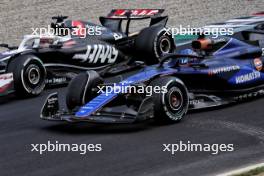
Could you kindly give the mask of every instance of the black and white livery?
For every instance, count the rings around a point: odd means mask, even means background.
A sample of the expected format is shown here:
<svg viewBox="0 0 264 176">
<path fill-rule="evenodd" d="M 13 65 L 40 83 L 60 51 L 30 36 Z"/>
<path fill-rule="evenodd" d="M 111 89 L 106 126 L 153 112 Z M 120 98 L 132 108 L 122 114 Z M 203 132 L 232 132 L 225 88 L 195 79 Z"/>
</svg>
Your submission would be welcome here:
<svg viewBox="0 0 264 176">
<path fill-rule="evenodd" d="M 117 9 L 112 11 L 108 16 L 99 18 L 101 23 L 100 25 L 84 21 L 69 20 L 64 16 L 52 17 L 57 21 L 50 26 L 57 32 L 53 35 L 26 35 L 21 43 L 18 47 L 11 47 L 6 44 L 0 44 L 9 50 L 0 53 L 0 91 L 0 95 L 4 95 L 9 93 L 14 92 L 19 96 L 32 96 L 40 94 L 46 85 L 61 85 L 67 83 L 81 71 L 94 70 L 102 73 L 113 65 L 118 64 L 123 65 L 124 70 L 138 65 L 133 62 L 136 60 L 140 61 L 144 60 L 147 64 L 153 64 L 158 62 L 160 57 L 165 54 L 174 52 L 175 44 L 172 37 L 166 34 L 167 29 L 165 27 L 168 17 L 160 14 L 165 10 L 159 9 Z M 130 32 L 130 25 L 133 21 L 147 19 L 151 22 L 148 26 L 135 32 Z"/>
</svg>

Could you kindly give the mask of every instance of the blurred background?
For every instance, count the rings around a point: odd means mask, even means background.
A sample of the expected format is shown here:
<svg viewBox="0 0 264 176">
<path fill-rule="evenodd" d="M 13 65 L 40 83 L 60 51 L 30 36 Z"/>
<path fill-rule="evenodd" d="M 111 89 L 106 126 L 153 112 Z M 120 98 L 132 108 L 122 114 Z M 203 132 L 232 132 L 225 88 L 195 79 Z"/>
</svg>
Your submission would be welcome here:
<svg viewBox="0 0 264 176">
<path fill-rule="evenodd" d="M 177 27 L 179 25 L 189 25 L 192 27 L 199 27 L 212 22 L 220 22 L 235 17 L 245 16 L 257 11 L 264 11 L 264 4 L 263 0 L 159 0 L 161 1 L 155 0 L 0 0 L 0 42 L 3 42 L 11 44 L 18 44 L 23 35 L 32 33 L 31 27 L 35 28 L 46 27 L 50 24 L 52 16 L 61 15 L 66 15 L 73 19 L 87 20 L 98 23 L 98 17 L 101 16 L 107 15 L 110 10 L 114 8 L 162 8 L 166 9 L 165 13 L 169 15 L 169 26 Z"/>
</svg>

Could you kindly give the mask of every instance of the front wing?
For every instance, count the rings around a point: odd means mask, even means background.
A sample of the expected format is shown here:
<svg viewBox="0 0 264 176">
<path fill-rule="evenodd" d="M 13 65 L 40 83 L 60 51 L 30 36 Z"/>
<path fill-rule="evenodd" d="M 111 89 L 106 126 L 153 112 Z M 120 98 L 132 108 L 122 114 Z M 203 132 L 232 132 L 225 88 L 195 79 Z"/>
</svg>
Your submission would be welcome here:
<svg viewBox="0 0 264 176">
<path fill-rule="evenodd" d="M 70 112 L 71 111 L 60 110 L 59 100 L 58 97 L 58 93 L 54 93 L 49 95 L 41 110 L 40 118 L 44 120 L 66 121 L 71 122 L 79 122 L 102 123 L 116 123 L 120 124 L 125 123 L 134 123 L 140 121 L 146 120 L 153 117 L 153 106 L 152 99 L 150 98 L 145 98 L 141 103 L 137 111 L 125 105 L 116 106 L 110 107 L 104 107 L 100 109 L 88 116 L 80 117 L 79 117 L 75 115 L 76 111 Z"/>
<path fill-rule="evenodd" d="M 64 110 L 60 110 L 59 100 L 58 93 L 54 93 L 49 95 L 47 99 L 42 108 L 40 116 L 44 120 L 54 120 L 58 121 L 79 122 L 102 123 L 119 123 L 117 124 L 126 123 L 133 123 L 153 118 L 154 106 L 153 102 L 152 97 L 148 97 L 142 100 L 141 104 L 137 110 L 131 108 L 125 105 L 114 106 L 110 107 L 103 107 L 99 109 L 93 113 L 87 116 L 81 116 L 76 115 L 76 111 L 71 112 Z M 213 95 L 199 94 L 194 94 L 190 93 L 189 96 L 190 99 L 189 110 L 193 110 L 206 108 L 219 106 L 224 105 L 235 102 L 233 99 L 227 100 L 217 97 Z"/>
</svg>

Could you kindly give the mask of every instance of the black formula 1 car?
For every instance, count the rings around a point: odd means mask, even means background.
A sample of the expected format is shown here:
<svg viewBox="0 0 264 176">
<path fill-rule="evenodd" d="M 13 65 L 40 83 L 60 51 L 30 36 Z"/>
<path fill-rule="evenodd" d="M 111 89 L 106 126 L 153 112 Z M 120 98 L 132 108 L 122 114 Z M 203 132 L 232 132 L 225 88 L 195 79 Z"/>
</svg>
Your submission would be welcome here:
<svg viewBox="0 0 264 176">
<path fill-rule="evenodd" d="M 138 60 L 145 59 L 146 64 L 152 64 L 157 63 L 160 57 L 164 54 L 174 52 L 175 44 L 171 36 L 166 34 L 167 29 L 165 27 L 168 17 L 160 14 L 165 10 L 159 9 L 118 9 L 113 11 L 106 17 L 99 17 L 101 25 L 94 24 L 89 22 L 72 20 L 66 20 L 67 17 L 63 16 L 53 17 L 57 21 L 51 24 L 51 28 L 55 31 L 54 35 L 27 35 L 18 47 L 11 47 L 6 44 L 1 44 L 0 46 L 8 48 L 10 50 L 0 53 L 0 91 L 0 95 L 4 95 L 13 92 L 20 96 L 40 95 L 46 84 L 55 85 L 67 83 L 80 72 L 88 70 L 104 71 L 116 64 L 124 64 L 123 69 L 129 69 L 135 67 L 134 63 L 130 64 L 129 59 Z M 130 30 L 130 24 L 135 21 L 149 18 L 149 26 L 132 33 Z M 125 21 L 125 29 L 121 29 Z"/>
<path fill-rule="evenodd" d="M 103 74 L 92 71 L 82 73 L 72 80 L 68 88 L 68 92 L 66 96 L 66 102 L 68 110 L 60 110 L 59 102 L 57 93 L 51 94 L 47 99 L 41 111 L 41 118 L 45 120 L 57 120 L 74 122 L 78 122 L 82 121 L 100 123 L 131 123 L 143 120 L 154 118 L 159 121 L 166 122 L 176 122 L 182 119 L 189 110 L 205 108 L 218 106 L 236 102 L 251 97 L 256 97 L 264 94 L 264 72 L 263 65 L 264 59 L 262 51 L 263 47 L 264 34 L 260 35 L 259 40 L 250 40 L 252 36 L 259 35 L 259 31 L 243 31 L 243 36 L 250 36 L 243 41 L 235 38 L 225 37 L 213 38 L 202 36 L 199 39 L 192 42 L 192 49 L 187 48 L 163 57 L 159 64 L 145 67 L 120 74 L 116 74 L 110 70 Z"/>
</svg>

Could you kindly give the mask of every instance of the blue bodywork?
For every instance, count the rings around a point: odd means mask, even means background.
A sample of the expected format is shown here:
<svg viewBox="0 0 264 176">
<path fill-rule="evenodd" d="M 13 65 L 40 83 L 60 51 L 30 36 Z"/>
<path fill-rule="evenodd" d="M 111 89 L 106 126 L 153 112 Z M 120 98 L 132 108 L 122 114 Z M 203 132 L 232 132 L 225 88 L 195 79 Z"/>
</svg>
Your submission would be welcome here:
<svg viewBox="0 0 264 176">
<path fill-rule="evenodd" d="M 241 91 L 255 88 L 256 87 L 264 85 L 264 79 L 263 64 L 264 60 L 261 54 L 262 50 L 259 46 L 255 46 L 238 40 L 230 37 L 224 45 L 216 51 L 207 56 L 203 59 L 199 59 L 181 58 L 176 61 L 172 59 L 161 67 L 157 65 L 146 67 L 135 74 L 127 78 L 118 84 L 131 85 L 147 81 L 159 76 L 170 75 L 180 78 L 187 86 L 190 92 L 194 92 L 201 89 L 203 92 L 212 91 L 225 93 L 225 91 Z M 108 103 L 115 99 L 119 95 L 116 93 L 107 94 L 102 93 L 80 108 L 78 112 L 77 111 L 74 118 L 84 118 L 89 119 L 89 116 L 98 111 Z M 195 55 L 195 52 L 189 49 L 186 49 L 179 52 L 180 53 Z M 174 64 L 178 63 L 178 65 Z"/>
<path fill-rule="evenodd" d="M 157 66 L 150 66 L 152 67 L 147 67 L 141 72 L 134 75 L 119 83 L 117 86 L 127 86 L 142 82 L 143 82 L 152 78 L 159 75 L 172 74 L 176 72 L 176 70 L 168 67 L 166 68 L 164 68 L 156 69 Z M 103 93 L 99 95 L 88 103 L 82 107 L 80 109 L 75 115 L 76 117 L 80 117 L 80 118 L 89 116 L 90 115 L 95 112 L 103 106 L 105 105 L 119 95 L 118 94 L 113 92 L 109 94 Z"/>
</svg>

